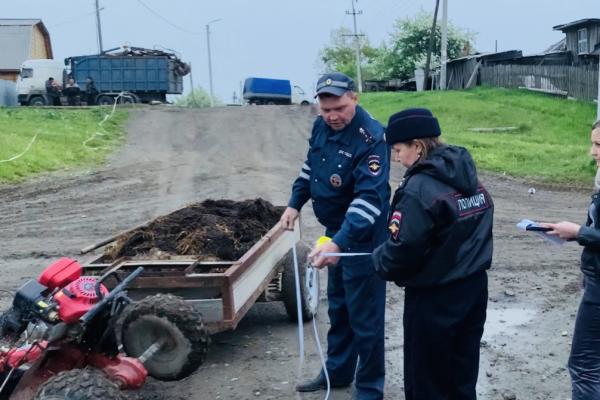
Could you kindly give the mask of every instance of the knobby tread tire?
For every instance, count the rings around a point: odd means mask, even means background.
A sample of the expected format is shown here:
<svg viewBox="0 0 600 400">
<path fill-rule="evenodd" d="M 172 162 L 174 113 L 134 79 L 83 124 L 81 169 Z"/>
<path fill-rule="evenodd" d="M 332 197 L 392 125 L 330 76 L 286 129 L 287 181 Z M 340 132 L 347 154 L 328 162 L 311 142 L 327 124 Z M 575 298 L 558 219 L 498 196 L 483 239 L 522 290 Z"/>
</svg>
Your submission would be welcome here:
<svg viewBox="0 0 600 400">
<path fill-rule="evenodd" d="M 297 305 L 295 279 L 293 253 L 291 249 L 286 255 L 283 260 L 282 290 L 281 291 L 282 299 L 288 316 L 291 322 L 298 322 L 297 311 Z M 305 243 L 298 242 L 296 249 L 298 261 L 299 274 L 301 294 L 301 300 L 302 320 L 305 322 L 310 321 L 314 316 L 309 309 L 305 295 L 304 281 L 307 265 L 307 259 L 310 249 Z"/>
<path fill-rule="evenodd" d="M 190 343 L 191 349 L 187 357 L 187 361 L 180 371 L 168 376 L 158 375 L 149 370 L 150 375 L 161 380 L 179 380 L 193 373 L 206 359 L 210 342 L 210 337 L 201 315 L 193 306 L 180 297 L 169 294 L 156 294 L 131 305 L 127 308 L 122 330 L 122 341 L 126 354 L 137 358 L 140 354 L 132 354 L 128 351 L 125 338 L 129 327 L 136 319 L 146 315 L 156 316 L 168 321 L 177 328 Z"/>
<path fill-rule="evenodd" d="M 102 371 L 94 368 L 84 368 L 65 371 L 59 373 L 42 384 L 36 393 L 35 400 L 56 400 L 60 399 L 69 400 L 88 400 L 105 399 L 124 400 L 125 397 L 119 388 L 116 383 L 112 382 Z"/>
</svg>

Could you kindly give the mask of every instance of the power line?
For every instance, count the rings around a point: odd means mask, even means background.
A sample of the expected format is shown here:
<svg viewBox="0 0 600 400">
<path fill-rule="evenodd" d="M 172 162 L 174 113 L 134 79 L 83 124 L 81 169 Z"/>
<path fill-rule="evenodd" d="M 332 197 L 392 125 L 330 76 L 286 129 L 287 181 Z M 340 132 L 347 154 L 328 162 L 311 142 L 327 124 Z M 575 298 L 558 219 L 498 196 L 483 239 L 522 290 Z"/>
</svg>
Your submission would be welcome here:
<svg viewBox="0 0 600 400">
<path fill-rule="evenodd" d="M 49 28 L 53 28 L 64 25 L 78 22 L 82 22 L 82 18 L 96 13 L 96 10 L 93 11 L 81 14 L 73 18 L 68 20 L 64 20 L 55 24 L 50 25 L 46 26 Z M 100 10 L 102 11 L 105 7 L 101 7 Z"/>
<path fill-rule="evenodd" d="M 146 4 L 141 0 L 137 0 L 138 4 L 139 3 L 150 12 L 160 19 L 164 22 L 177 29 L 183 32 L 194 35 L 204 35 L 202 34 L 204 33 L 191 31 L 185 28 L 183 28 L 177 25 L 164 17 L 159 13 L 155 11 Z"/>
</svg>

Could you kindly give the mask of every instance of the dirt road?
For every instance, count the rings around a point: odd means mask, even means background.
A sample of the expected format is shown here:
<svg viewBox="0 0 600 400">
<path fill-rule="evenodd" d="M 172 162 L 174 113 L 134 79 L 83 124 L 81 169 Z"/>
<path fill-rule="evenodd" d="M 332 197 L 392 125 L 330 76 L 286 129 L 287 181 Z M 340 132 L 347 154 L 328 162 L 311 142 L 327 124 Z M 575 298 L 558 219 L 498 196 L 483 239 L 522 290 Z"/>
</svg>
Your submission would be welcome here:
<svg viewBox="0 0 600 400">
<path fill-rule="evenodd" d="M 0 288 L 15 288 L 26 278 L 33 277 L 55 258 L 62 256 L 78 257 L 78 250 L 86 245 L 192 202 L 208 198 L 242 199 L 259 197 L 284 206 L 306 151 L 306 141 L 314 115 L 308 107 L 265 106 L 190 110 L 166 108 L 146 108 L 134 111 L 127 128 L 127 143 L 99 170 L 75 174 L 59 173 L 16 186 L 0 186 L 3 205 L 0 215 Z M 579 250 L 578 245 L 548 246 L 535 236 L 517 231 L 515 224 L 520 218 L 584 221 L 589 193 L 538 189 L 535 195 L 528 195 L 528 183 L 484 174 L 482 179 L 496 201 L 494 265 L 490 273 L 490 298 L 478 390 L 481 399 L 536 399 L 566 399 L 570 397 L 568 373 L 565 367 L 570 346 L 574 317 L 580 295 L 578 265 Z M 259 304 L 252 309 L 236 331 L 214 336 L 208 360 L 195 374 L 179 383 L 150 382 L 138 397 L 146 399 L 322 399 L 323 394 L 299 396 L 292 390 L 298 379 L 298 352 L 295 326 L 289 324 L 282 305 L 276 304 Z M 402 290 L 390 284 L 388 291 L 386 359 L 387 363 L 386 399 L 402 399 Z M 303 373 L 308 377 L 316 374 L 320 366 L 309 324 L 305 326 L 308 354 Z M 303 211 L 305 239 L 310 242 L 322 234 L 309 208 Z M 319 327 L 323 342 L 327 326 L 326 305 L 322 303 Z M 348 391 L 333 391 L 332 399 L 348 399 Z M 400 167 L 394 166 L 392 173 L 396 184 L 401 174 Z M 86 262 L 94 254 L 80 260 Z"/>
</svg>

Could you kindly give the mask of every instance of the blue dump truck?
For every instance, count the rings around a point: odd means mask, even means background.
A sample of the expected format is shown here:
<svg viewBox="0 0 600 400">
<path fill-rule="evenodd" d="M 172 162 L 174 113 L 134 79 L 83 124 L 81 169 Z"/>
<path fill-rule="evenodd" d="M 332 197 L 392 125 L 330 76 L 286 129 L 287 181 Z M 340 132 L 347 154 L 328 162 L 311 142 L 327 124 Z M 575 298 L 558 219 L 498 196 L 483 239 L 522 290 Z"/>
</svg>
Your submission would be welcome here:
<svg viewBox="0 0 600 400">
<path fill-rule="evenodd" d="M 115 99 L 123 103 L 148 103 L 153 101 L 166 102 L 166 94 L 181 94 L 183 90 L 183 77 L 191 71 L 189 65 L 181 61 L 175 54 L 162 51 L 135 47 L 125 47 L 109 50 L 97 55 L 74 56 L 66 58 L 62 70 L 56 70 L 56 60 L 31 60 L 23 62 L 20 79 L 17 83 L 18 100 L 21 105 L 45 105 L 52 104 L 46 93 L 44 82 L 51 76 L 62 86 L 62 101 L 65 103 L 66 85 L 69 78 L 73 78 L 78 85 L 77 94 L 77 104 L 95 104 L 106 105 L 115 103 Z M 95 90 L 86 91 L 86 81 L 89 76 L 93 81 Z M 48 66 L 40 64 L 47 62 Z"/>
<path fill-rule="evenodd" d="M 311 103 L 312 99 L 306 95 L 303 89 L 298 86 L 294 85 L 288 80 L 265 78 L 250 77 L 245 80 L 243 91 L 243 97 L 246 102 L 250 104 L 263 105 L 281 105 L 298 104 L 307 105 Z"/>
</svg>

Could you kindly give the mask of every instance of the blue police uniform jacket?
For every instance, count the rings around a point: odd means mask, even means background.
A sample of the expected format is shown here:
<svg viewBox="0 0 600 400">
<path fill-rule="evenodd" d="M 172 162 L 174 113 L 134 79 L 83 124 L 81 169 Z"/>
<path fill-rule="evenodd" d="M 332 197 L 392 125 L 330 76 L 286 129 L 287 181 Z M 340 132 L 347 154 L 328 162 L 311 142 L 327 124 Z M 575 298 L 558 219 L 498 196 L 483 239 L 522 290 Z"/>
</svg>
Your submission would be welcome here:
<svg viewBox="0 0 600 400">
<path fill-rule="evenodd" d="M 313 205 L 313 210 L 319 222 L 327 228 L 327 232 L 333 234 L 332 240 L 344 251 L 372 248 L 385 238 L 385 229 L 389 207 L 390 190 L 389 183 L 389 164 L 390 150 L 383 137 L 383 126 L 358 105 L 355 115 L 350 124 L 340 131 L 332 130 L 319 115 L 313 126 L 307 157 L 293 186 L 292 195 L 288 205 L 298 210 L 311 198 Z"/>
</svg>

